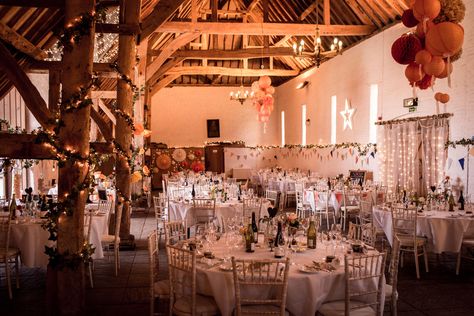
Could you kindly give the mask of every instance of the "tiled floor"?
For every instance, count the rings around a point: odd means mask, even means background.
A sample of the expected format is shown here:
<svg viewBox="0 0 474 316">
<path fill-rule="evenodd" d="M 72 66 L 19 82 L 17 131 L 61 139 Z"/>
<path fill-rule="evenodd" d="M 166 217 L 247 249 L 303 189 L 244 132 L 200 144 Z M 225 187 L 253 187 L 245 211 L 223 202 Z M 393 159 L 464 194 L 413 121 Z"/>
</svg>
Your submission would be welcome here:
<svg viewBox="0 0 474 316">
<path fill-rule="evenodd" d="M 96 261 L 94 275 L 95 287 L 87 289 L 87 315 L 147 315 L 149 311 L 148 286 L 149 276 L 146 238 L 154 228 L 155 223 L 153 214 L 136 213 L 132 217 L 131 233 L 135 235 L 137 247 L 135 251 L 121 251 L 121 268 L 119 276 L 115 277 L 113 271 L 113 257 L 109 262 L 105 259 Z M 399 279 L 399 315 L 421 315 L 438 316 L 474 315 L 474 264 L 467 262 L 463 262 L 461 275 L 457 277 L 454 272 L 455 255 L 430 256 L 430 272 L 426 273 L 422 268 L 422 280 L 416 280 L 413 260 L 407 256 L 404 268 L 400 268 Z M 45 296 L 45 271 L 41 269 L 31 269 L 23 268 L 21 272 L 21 288 L 14 291 L 14 299 L 9 301 L 3 277 L 0 281 L 0 316 L 13 315 L 46 315 Z M 166 311 L 166 307 L 162 306 L 159 310 Z M 166 259 L 163 251 L 162 259 Z"/>
</svg>

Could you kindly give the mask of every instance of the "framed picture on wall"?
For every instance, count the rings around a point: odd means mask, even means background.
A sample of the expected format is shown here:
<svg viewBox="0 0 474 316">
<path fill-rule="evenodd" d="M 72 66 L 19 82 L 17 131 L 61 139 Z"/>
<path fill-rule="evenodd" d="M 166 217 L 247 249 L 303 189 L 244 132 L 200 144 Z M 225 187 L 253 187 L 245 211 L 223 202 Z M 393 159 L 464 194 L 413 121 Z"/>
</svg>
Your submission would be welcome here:
<svg viewBox="0 0 474 316">
<path fill-rule="evenodd" d="M 219 119 L 208 119 L 207 122 L 207 130 L 208 138 L 219 138 L 220 136 L 220 130 Z"/>
</svg>

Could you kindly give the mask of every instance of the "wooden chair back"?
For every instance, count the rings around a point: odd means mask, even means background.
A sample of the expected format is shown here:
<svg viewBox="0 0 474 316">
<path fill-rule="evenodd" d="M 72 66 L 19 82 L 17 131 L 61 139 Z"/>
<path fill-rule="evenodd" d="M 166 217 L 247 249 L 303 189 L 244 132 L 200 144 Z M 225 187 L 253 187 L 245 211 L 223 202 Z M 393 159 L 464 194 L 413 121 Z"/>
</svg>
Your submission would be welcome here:
<svg viewBox="0 0 474 316">
<path fill-rule="evenodd" d="M 5 250 L 5 254 L 7 254 L 9 249 L 10 241 L 11 223 L 11 219 L 12 213 L 8 212 L 10 213 L 3 213 L 7 216 L 0 216 L 0 248 L 1 250 Z"/>
<path fill-rule="evenodd" d="M 243 201 L 243 215 L 244 219 L 250 217 L 251 217 L 252 212 L 255 212 L 256 219 L 257 221 L 260 219 L 262 203 L 262 199 L 260 198 L 244 198 Z"/>
<path fill-rule="evenodd" d="M 376 253 L 378 254 L 356 255 L 345 255 L 345 316 L 351 315 L 352 311 L 367 307 L 371 307 L 376 312 L 375 315 L 380 315 L 382 295 L 382 290 L 384 283 L 385 253 Z M 352 300 L 353 304 L 349 304 Z"/>
<path fill-rule="evenodd" d="M 417 211 L 415 208 L 397 207 L 393 207 L 391 211 L 392 215 L 392 222 L 393 236 L 410 236 L 416 239 L 417 215 Z"/>
<path fill-rule="evenodd" d="M 182 240 L 188 239 L 187 238 L 187 229 L 186 225 L 184 221 L 171 221 L 165 223 L 165 242 L 168 246 L 168 244 L 173 245 Z"/>
<path fill-rule="evenodd" d="M 178 298 L 189 297 L 191 302 L 191 314 L 196 315 L 196 255 L 195 251 L 186 250 L 181 247 L 177 247 L 172 245 L 167 245 L 168 266 L 170 285 L 170 314 L 171 316 L 174 303 Z"/>
<path fill-rule="evenodd" d="M 285 261 L 273 259 L 253 260 L 236 259 L 232 257 L 233 274 L 236 305 L 236 315 L 239 316 L 246 313 L 245 305 L 271 305 L 279 307 L 278 311 L 273 312 L 269 310 L 264 314 L 285 315 L 286 300 L 288 283 L 288 278 L 290 261 L 287 257 Z M 254 295 L 260 293 L 264 294 L 261 298 Z M 247 297 L 245 293 L 252 293 Z M 246 288 L 251 290 L 245 290 Z"/>
<path fill-rule="evenodd" d="M 355 224 L 351 222 L 350 221 L 347 237 L 348 239 L 356 241 L 360 241 L 373 247 L 375 247 L 376 237 L 376 231 L 375 227 L 371 224 Z"/>
<path fill-rule="evenodd" d="M 216 218 L 216 208 L 215 199 L 199 199 L 195 198 L 194 200 L 193 198 L 193 207 L 195 223 L 203 224 L 206 223 L 214 221 Z"/>
</svg>

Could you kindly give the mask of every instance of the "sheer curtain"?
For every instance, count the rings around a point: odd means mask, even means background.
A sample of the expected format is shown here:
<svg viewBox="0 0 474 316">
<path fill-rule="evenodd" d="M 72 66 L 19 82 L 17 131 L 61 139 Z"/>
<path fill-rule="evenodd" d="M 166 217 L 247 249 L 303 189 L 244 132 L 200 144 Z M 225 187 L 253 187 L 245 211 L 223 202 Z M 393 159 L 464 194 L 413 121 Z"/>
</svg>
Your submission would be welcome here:
<svg viewBox="0 0 474 316">
<path fill-rule="evenodd" d="M 445 142 L 449 139 L 449 118 L 428 117 L 418 119 L 400 120 L 384 123 L 379 127 L 379 134 L 378 147 L 380 148 L 379 157 L 379 167 L 382 183 L 387 186 L 390 192 L 394 192 L 398 186 L 409 191 L 414 191 L 424 195 L 428 187 L 439 183 L 443 179 L 447 152 L 444 146 Z"/>
</svg>

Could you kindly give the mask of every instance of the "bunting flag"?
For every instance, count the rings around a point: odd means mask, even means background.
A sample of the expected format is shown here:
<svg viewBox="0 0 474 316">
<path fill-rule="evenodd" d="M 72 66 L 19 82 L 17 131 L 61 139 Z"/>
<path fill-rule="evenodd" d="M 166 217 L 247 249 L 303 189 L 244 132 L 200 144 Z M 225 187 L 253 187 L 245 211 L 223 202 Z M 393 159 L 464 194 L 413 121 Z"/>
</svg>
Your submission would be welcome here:
<svg viewBox="0 0 474 316">
<path fill-rule="evenodd" d="M 369 165 L 369 158 L 367 156 L 366 160 L 366 164 Z"/>
<path fill-rule="evenodd" d="M 447 167 L 448 165 L 447 169 L 449 170 L 451 168 L 453 160 L 452 158 L 448 158 L 447 161 Z"/>
<path fill-rule="evenodd" d="M 465 158 L 462 158 L 458 160 L 460 165 L 463 171 L 464 169 Z"/>
<path fill-rule="evenodd" d="M 247 155 L 244 155 L 244 159 L 247 160 Z"/>
<path fill-rule="evenodd" d="M 233 151 L 232 153 L 231 151 L 230 156 L 233 157 L 234 155 Z"/>
<path fill-rule="evenodd" d="M 331 157 L 333 157 L 333 150 L 331 150 L 330 153 Z"/>
<path fill-rule="evenodd" d="M 349 149 L 350 156 L 351 155 L 352 156 L 353 155 L 353 151 L 351 146 Z"/>
<path fill-rule="evenodd" d="M 469 154 L 472 156 L 474 156 L 474 147 L 469 150 Z"/>
<path fill-rule="evenodd" d="M 251 152 L 250 155 L 252 158 L 254 156 L 253 152 Z"/>
<path fill-rule="evenodd" d="M 339 151 L 337 151 L 336 154 L 337 158 L 339 158 Z"/>
<path fill-rule="evenodd" d="M 240 157 L 242 156 L 238 155 L 237 156 L 237 160 L 240 160 Z"/>
<path fill-rule="evenodd" d="M 356 165 L 358 163 L 359 159 L 358 155 L 357 157 L 356 155 L 355 161 Z"/>
<path fill-rule="evenodd" d="M 375 157 L 375 152 L 371 152 L 370 154 L 374 159 Z"/>
</svg>

